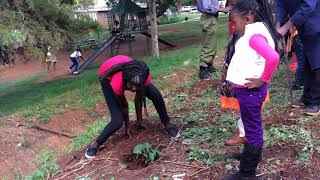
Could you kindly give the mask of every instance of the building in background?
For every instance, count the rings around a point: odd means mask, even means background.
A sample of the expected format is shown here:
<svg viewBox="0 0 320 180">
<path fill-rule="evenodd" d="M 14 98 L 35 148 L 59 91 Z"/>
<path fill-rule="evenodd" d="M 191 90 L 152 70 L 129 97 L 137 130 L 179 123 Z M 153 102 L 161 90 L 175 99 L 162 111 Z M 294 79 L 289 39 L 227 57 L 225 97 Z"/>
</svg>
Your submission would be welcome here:
<svg viewBox="0 0 320 180">
<path fill-rule="evenodd" d="M 108 7 L 105 1 L 106 0 L 96 0 L 96 2 L 94 6 L 90 6 L 85 8 L 80 9 L 76 9 L 75 12 L 77 14 L 84 14 L 89 16 L 94 20 L 99 22 L 103 27 L 107 27 L 108 25 L 108 19 L 106 13 L 107 11 L 111 9 L 111 7 Z"/>
<path fill-rule="evenodd" d="M 90 6 L 85 8 L 77 9 L 75 11 L 76 14 L 84 14 L 88 15 L 94 20 L 99 22 L 103 27 L 107 27 L 108 25 L 108 21 L 107 12 L 112 9 L 106 4 L 105 0 L 96 0 L 96 2 L 94 6 Z M 147 4 L 145 3 L 141 3 L 137 2 L 136 4 L 141 7 L 143 8 L 147 8 Z"/>
</svg>

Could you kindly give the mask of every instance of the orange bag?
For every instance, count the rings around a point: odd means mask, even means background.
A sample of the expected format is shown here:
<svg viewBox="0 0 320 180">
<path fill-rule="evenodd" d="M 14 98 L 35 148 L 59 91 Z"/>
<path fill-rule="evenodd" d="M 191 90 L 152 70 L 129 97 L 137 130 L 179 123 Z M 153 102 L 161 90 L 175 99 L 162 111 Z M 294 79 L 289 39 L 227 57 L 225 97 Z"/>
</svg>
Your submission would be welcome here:
<svg viewBox="0 0 320 180">
<path fill-rule="evenodd" d="M 236 97 L 229 97 L 222 95 L 221 96 L 220 101 L 220 105 L 221 109 L 227 110 L 230 109 L 228 110 L 233 110 L 240 111 L 240 108 L 239 103 Z M 262 109 L 263 108 L 264 108 L 267 103 L 269 102 L 270 98 L 269 92 L 268 90 L 267 95 L 263 103 Z"/>
</svg>

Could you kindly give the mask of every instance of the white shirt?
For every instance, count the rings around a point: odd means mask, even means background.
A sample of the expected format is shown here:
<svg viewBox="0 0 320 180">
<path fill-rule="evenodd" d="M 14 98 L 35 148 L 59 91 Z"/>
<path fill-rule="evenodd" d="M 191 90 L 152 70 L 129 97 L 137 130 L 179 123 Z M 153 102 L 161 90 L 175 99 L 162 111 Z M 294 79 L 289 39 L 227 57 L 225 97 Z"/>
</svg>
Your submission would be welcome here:
<svg viewBox="0 0 320 180">
<path fill-rule="evenodd" d="M 81 52 L 79 51 L 74 51 L 70 56 L 70 57 L 75 58 L 77 58 L 81 56 Z"/>
<path fill-rule="evenodd" d="M 275 44 L 271 35 L 265 25 L 261 22 L 257 22 L 255 23 L 246 25 L 244 36 L 240 37 L 235 46 L 235 52 L 232 58 L 228 68 L 226 80 L 227 80 L 235 84 L 245 86 L 243 85 L 247 82 L 246 78 L 260 78 L 263 72 L 265 67 L 265 59 L 253 49 L 250 47 L 249 42 L 250 38 L 254 35 L 259 34 L 265 37 L 269 45 L 274 48 Z"/>
</svg>

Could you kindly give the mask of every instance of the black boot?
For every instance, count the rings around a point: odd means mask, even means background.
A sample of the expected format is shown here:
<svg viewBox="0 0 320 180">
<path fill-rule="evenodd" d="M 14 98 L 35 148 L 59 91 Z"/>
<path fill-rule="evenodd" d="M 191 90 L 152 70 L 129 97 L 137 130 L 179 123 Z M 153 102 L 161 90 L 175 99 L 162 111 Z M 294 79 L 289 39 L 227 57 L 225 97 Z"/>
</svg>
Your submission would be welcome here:
<svg viewBox="0 0 320 180">
<path fill-rule="evenodd" d="M 208 64 L 207 70 L 208 68 L 208 70 L 211 74 L 216 72 L 217 71 L 215 67 L 214 68 L 212 64 Z"/>
<path fill-rule="evenodd" d="M 259 148 L 256 147 L 247 143 L 246 143 L 244 147 L 243 153 L 242 153 L 240 161 L 240 171 L 224 179 L 227 180 L 255 180 L 259 179 L 256 177 L 256 170 L 257 166 L 261 159 L 261 155 L 262 149 L 261 147 Z"/>
<path fill-rule="evenodd" d="M 216 70 L 213 66 L 212 64 L 207 64 L 207 67 L 200 66 L 199 74 L 199 78 L 202 80 L 210 80 L 210 79 L 212 75 L 212 73 L 216 72 Z"/>
</svg>

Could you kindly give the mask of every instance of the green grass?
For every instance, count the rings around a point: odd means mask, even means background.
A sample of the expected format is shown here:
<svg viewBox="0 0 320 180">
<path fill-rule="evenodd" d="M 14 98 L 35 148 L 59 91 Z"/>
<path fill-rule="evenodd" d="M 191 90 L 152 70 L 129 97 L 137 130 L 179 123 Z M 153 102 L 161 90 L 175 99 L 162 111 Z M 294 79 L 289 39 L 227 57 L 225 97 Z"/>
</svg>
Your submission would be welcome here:
<svg viewBox="0 0 320 180">
<path fill-rule="evenodd" d="M 188 20 L 192 19 L 197 18 L 199 19 L 201 15 L 200 13 L 195 13 L 197 14 L 179 14 L 173 17 L 171 16 L 160 16 L 158 19 L 158 25 L 169 25 L 175 23 L 177 23 L 185 21 L 186 16 L 188 19 Z"/>
<path fill-rule="evenodd" d="M 200 18 L 201 14 L 202 13 L 196 13 L 192 14 L 178 14 L 177 17 L 181 22 L 181 20 L 184 21 L 186 16 L 187 17 L 188 17 L 189 20 L 195 18 Z"/>
<path fill-rule="evenodd" d="M 91 142 L 93 138 L 97 137 L 97 136 L 107 124 L 107 121 L 103 119 L 99 119 L 92 124 L 87 126 L 83 133 L 79 134 L 74 138 L 72 143 L 70 147 L 68 148 L 67 149 L 68 152 L 72 152 L 72 151 L 81 149 L 83 146 L 87 145 Z"/>
<path fill-rule="evenodd" d="M 0 96 L 1 101 L 0 102 L 1 111 L 6 115 L 10 114 L 26 109 L 30 108 L 31 109 L 36 106 L 42 105 L 44 106 L 50 104 L 50 101 L 53 101 L 60 96 L 69 91 L 76 90 L 84 90 L 80 93 L 88 93 L 86 87 L 98 82 L 98 79 L 96 74 L 97 70 L 96 69 L 92 69 L 79 76 L 68 78 L 50 81 L 42 83 L 38 83 L 34 81 L 35 79 L 28 78 L 17 82 L 13 85 L 8 84 L 3 86 L 12 87 L 2 90 L 4 91 Z"/>
<path fill-rule="evenodd" d="M 193 21 L 189 22 L 181 23 L 170 25 L 170 29 L 173 28 L 177 30 L 177 32 L 171 32 L 165 31 L 168 26 L 160 26 L 159 29 L 160 33 L 160 37 L 170 41 L 178 41 L 178 40 L 201 36 L 201 29 L 199 23 L 199 21 Z M 219 20 L 218 34 L 218 38 L 217 42 L 219 42 L 218 45 L 218 49 L 221 49 L 225 47 L 227 32 L 228 31 L 226 27 L 226 26 L 228 19 L 227 17 L 220 17 Z"/>
</svg>

